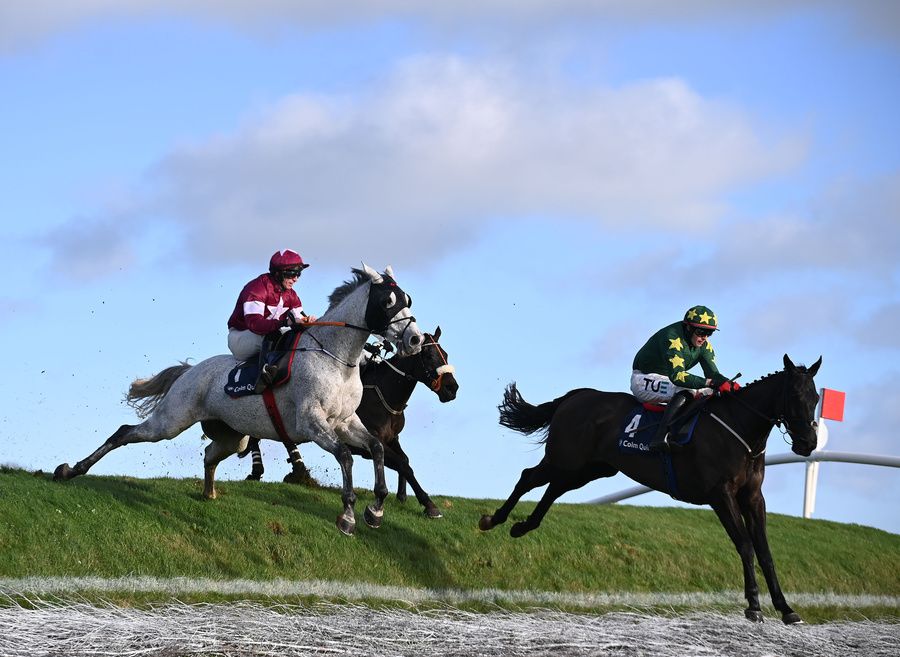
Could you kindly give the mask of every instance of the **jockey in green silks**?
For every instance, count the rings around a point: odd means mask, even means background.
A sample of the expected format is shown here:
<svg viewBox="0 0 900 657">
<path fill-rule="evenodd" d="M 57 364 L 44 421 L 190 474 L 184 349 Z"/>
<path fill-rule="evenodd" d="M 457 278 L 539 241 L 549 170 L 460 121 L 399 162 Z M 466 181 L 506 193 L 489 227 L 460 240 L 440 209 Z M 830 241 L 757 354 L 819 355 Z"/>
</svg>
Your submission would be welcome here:
<svg viewBox="0 0 900 657">
<path fill-rule="evenodd" d="M 657 404 L 665 404 L 666 408 L 655 437 L 650 446 L 651 450 L 667 450 L 671 449 L 667 433 L 668 424 L 686 401 L 696 396 L 711 395 L 714 388 L 724 392 L 736 390 L 740 387 L 720 373 L 715 363 L 715 352 L 708 338 L 719 328 L 716 314 L 706 306 L 698 305 L 690 308 L 686 313 L 683 320 L 666 326 L 652 335 L 635 356 L 631 381 L 631 391 L 639 401 Z M 704 376 L 699 376 L 688 371 L 699 363 Z"/>
</svg>

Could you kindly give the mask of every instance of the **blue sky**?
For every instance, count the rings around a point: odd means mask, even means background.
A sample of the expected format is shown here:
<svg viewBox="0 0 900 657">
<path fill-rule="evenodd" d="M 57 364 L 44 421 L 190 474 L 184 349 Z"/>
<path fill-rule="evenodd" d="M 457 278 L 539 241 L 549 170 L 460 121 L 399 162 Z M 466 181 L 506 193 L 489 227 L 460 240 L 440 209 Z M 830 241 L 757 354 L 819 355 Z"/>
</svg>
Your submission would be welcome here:
<svg viewBox="0 0 900 657">
<path fill-rule="evenodd" d="M 713 307 L 723 328 L 715 340 L 720 368 L 748 382 L 780 368 L 784 352 L 800 363 L 824 359 L 817 384 L 847 391 L 846 421 L 831 425 L 829 450 L 898 455 L 894 434 L 900 421 L 900 130 L 900 10 L 891 3 L 646 1 L 386 3 L 264 2 L 41 2 L 6 2 L 0 12 L 0 205 L 4 288 L 0 293 L 0 336 L 13 353 L 0 410 L 0 462 L 43 471 L 82 458 L 135 415 L 121 400 L 129 383 L 189 357 L 196 361 L 225 351 L 226 322 L 242 284 L 263 271 L 273 250 L 294 247 L 312 264 L 298 287 L 307 310 L 322 313 L 329 293 L 362 261 L 379 268 L 391 263 L 424 330 L 440 326 L 461 386 L 458 400 L 443 406 L 423 387 L 413 396 L 402 441 L 421 480 L 431 494 L 502 498 L 540 454 L 527 439 L 498 427 L 496 406 L 507 382 L 515 380 L 528 400 L 540 403 L 579 386 L 626 391 L 634 353 L 651 333 L 697 303 Z M 815 516 L 900 531 L 900 479 L 893 469 L 823 463 Z M 202 443 L 198 426 L 170 442 L 117 449 L 91 471 L 96 474 L 200 476 Z M 799 515 L 802 506 L 803 466 L 771 467 L 764 489 L 770 511 Z M 563 502 L 585 501 L 633 485 L 621 475 L 565 495 Z M 310 444 L 303 455 L 320 479 L 337 481 L 333 458 Z M 270 481 L 287 471 L 280 445 L 264 445 Z M 243 478 L 250 464 L 233 458 L 220 466 L 219 478 Z M 359 460 L 354 472 L 358 486 L 371 486 L 371 465 Z M 634 503 L 674 504 L 656 492 Z M 769 452 L 789 451 L 776 432 Z"/>
</svg>

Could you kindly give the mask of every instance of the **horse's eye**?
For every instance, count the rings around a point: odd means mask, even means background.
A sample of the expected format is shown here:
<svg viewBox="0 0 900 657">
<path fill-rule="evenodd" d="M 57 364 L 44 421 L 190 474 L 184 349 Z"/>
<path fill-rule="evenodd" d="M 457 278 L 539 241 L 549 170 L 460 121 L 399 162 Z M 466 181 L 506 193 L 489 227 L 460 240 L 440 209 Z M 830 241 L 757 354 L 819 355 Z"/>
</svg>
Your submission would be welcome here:
<svg viewBox="0 0 900 657">
<path fill-rule="evenodd" d="M 384 302 L 384 308 L 390 308 L 396 304 L 396 295 L 392 290 Z"/>
</svg>

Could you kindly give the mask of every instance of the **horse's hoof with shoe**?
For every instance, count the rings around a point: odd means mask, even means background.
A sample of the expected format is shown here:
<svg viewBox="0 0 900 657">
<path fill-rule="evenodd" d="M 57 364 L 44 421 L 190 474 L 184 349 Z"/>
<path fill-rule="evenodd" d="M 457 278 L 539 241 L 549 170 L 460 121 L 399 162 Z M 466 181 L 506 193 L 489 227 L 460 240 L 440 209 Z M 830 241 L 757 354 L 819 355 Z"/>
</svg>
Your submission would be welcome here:
<svg viewBox="0 0 900 657">
<path fill-rule="evenodd" d="M 63 463 L 58 466 L 55 470 L 53 476 L 53 481 L 64 481 L 69 479 L 73 476 L 72 471 L 68 463 Z"/>
<path fill-rule="evenodd" d="M 510 529 L 510 536 L 514 538 L 518 538 L 523 536 L 533 529 L 526 521 L 514 523 Z"/>
<path fill-rule="evenodd" d="M 336 523 L 338 528 L 344 535 L 351 536 L 355 533 L 356 521 L 352 518 L 347 518 L 344 514 L 340 514 L 337 519 Z"/>
<path fill-rule="evenodd" d="M 285 475 L 282 482 L 297 485 L 301 485 L 313 488 L 318 488 L 319 486 L 318 482 L 312 477 L 308 470 L 304 468 L 301 470 L 295 469 Z"/>
<path fill-rule="evenodd" d="M 493 516 L 485 514 L 486 515 L 482 515 L 479 521 L 478 526 L 481 531 L 487 531 L 491 530 L 495 526 L 493 520 Z"/>
<path fill-rule="evenodd" d="M 800 615 L 795 612 L 790 612 L 782 615 L 782 620 L 785 625 L 804 624 L 804 622 L 800 616 Z"/>
<path fill-rule="evenodd" d="M 423 510 L 424 515 L 430 519 L 437 519 L 444 518 L 442 514 L 436 506 L 430 505 Z"/>
<path fill-rule="evenodd" d="M 376 510 L 372 505 L 367 505 L 364 512 L 364 517 L 366 524 L 370 527 L 375 529 L 379 528 L 382 524 L 384 512 L 383 510 Z"/>
<path fill-rule="evenodd" d="M 764 623 L 764 618 L 763 613 L 759 610 L 749 609 L 749 608 L 745 610 L 745 617 L 750 620 L 757 623 Z"/>
</svg>

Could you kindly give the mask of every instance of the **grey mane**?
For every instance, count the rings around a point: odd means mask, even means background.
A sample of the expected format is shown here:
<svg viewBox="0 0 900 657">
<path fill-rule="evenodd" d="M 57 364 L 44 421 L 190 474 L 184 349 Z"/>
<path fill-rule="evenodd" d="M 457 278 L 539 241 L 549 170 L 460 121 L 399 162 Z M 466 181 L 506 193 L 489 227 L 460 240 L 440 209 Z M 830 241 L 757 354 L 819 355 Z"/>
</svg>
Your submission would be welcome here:
<svg viewBox="0 0 900 657">
<path fill-rule="evenodd" d="M 355 268 L 350 269 L 354 275 L 353 279 L 346 281 L 340 286 L 335 289 L 328 298 L 329 304 L 328 310 L 332 309 L 336 306 L 355 290 L 362 285 L 371 280 L 365 271 Z"/>
</svg>

